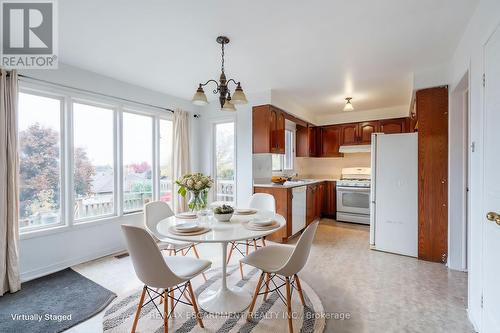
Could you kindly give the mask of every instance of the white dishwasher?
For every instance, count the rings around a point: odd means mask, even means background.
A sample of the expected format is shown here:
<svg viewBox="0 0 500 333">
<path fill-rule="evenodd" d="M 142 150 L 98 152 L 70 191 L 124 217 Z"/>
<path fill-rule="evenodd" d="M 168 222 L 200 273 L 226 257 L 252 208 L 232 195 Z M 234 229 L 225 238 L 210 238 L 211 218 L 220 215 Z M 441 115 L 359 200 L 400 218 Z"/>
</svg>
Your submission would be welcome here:
<svg viewBox="0 0 500 333">
<path fill-rule="evenodd" d="M 306 194 L 307 186 L 300 186 L 292 188 L 292 235 L 296 234 L 296 233 L 305 228 L 306 224 Z"/>
</svg>

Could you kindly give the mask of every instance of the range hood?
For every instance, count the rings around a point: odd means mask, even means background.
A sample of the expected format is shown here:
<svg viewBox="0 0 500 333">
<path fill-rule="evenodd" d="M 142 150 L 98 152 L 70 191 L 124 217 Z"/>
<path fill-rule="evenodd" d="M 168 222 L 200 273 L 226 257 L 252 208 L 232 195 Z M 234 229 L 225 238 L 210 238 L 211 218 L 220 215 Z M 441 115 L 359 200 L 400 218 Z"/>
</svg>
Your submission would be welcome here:
<svg viewBox="0 0 500 333">
<path fill-rule="evenodd" d="M 371 145 L 342 145 L 344 146 L 340 146 L 339 151 L 341 153 L 345 153 L 343 154 L 350 153 L 370 153 L 371 151 Z"/>
</svg>

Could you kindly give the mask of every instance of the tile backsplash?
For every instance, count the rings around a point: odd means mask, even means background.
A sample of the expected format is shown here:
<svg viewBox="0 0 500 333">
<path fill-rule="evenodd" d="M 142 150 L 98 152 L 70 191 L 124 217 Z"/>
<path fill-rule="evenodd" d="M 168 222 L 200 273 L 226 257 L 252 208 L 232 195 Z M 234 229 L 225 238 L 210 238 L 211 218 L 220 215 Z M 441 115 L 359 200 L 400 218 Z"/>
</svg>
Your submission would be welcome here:
<svg viewBox="0 0 500 333">
<path fill-rule="evenodd" d="M 299 175 L 299 177 L 306 178 L 340 178 L 342 168 L 351 167 L 370 167 L 371 161 L 371 153 L 354 153 L 352 154 L 347 154 L 343 157 L 335 158 L 307 158 L 297 157 L 295 160 L 295 170 Z"/>
<path fill-rule="evenodd" d="M 272 154 L 253 154 L 253 178 L 255 183 L 266 183 L 271 181 L 272 173 Z"/>
</svg>

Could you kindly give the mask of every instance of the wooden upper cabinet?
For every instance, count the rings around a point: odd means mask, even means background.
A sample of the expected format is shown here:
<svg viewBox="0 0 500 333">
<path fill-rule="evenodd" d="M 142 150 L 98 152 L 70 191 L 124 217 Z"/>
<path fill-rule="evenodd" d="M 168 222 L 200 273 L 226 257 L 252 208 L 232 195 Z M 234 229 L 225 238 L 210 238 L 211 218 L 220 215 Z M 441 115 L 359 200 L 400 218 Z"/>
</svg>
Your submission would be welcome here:
<svg viewBox="0 0 500 333">
<path fill-rule="evenodd" d="M 396 119 L 391 119 L 381 120 L 379 121 L 380 127 L 379 131 L 385 134 L 390 134 L 405 133 L 409 131 L 408 126 L 408 119 L 406 118 L 398 118 Z"/>
<path fill-rule="evenodd" d="M 338 157 L 343 155 L 339 151 L 341 143 L 341 126 L 328 126 L 320 128 L 320 140 L 321 145 L 320 157 Z"/>
<path fill-rule="evenodd" d="M 372 133 L 379 132 L 379 122 L 377 121 L 372 121 L 368 122 L 365 122 L 359 123 L 358 134 L 359 132 L 358 139 L 358 143 L 361 144 L 371 144 L 371 137 Z"/>
<path fill-rule="evenodd" d="M 285 154 L 285 116 L 284 112 L 270 105 L 253 106 L 252 113 L 252 127 L 253 149 L 253 153 L 268 153 Z"/>
<path fill-rule="evenodd" d="M 285 114 L 283 111 L 276 109 L 272 107 L 272 112 L 276 112 L 276 118 L 275 135 L 273 136 L 274 140 L 275 148 L 275 153 L 280 154 L 285 154 Z"/>
<path fill-rule="evenodd" d="M 341 145 L 354 145 L 358 143 L 358 126 L 357 122 L 352 124 L 347 124 L 341 125 Z"/>
<path fill-rule="evenodd" d="M 296 126 L 296 157 L 313 157 L 317 156 L 317 139 L 316 132 L 317 134 L 316 128 L 308 125 L 307 127 L 301 126 Z"/>
<path fill-rule="evenodd" d="M 308 157 L 309 155 L 309 139 L 308 128 L 303 126 L 296 126 L 296 156 L 299 157 Z"/>
</svg>

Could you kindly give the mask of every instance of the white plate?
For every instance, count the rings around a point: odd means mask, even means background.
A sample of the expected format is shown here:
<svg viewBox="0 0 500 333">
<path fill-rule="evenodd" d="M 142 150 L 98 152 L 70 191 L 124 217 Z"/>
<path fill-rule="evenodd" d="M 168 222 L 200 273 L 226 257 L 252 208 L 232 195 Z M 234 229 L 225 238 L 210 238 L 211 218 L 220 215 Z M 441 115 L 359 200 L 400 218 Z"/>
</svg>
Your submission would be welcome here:
<svg viewBox="0 0 500 333">
<path fill-rule="evenodd" d="M 268 226 L 274 223 L 274 220 L 270 218 L 256 218 L 249 221 L 256 226 Z"/>
<path fill-rule="evenodd" d="M 257 213 L 257 210 L 253 209 L 245 208 L 241 208 L 243 209 L 236 209 L 235 212 L 237 214 L 247 214 L 249 215 Z"/>
<path fill-rule="evenodd" d="M 193 219 L 197 218 L 197 214 L 192 212 L 183 212 L 185 213 L 180 213 L 176 215 L 177 218 L 192 219 Z"/>
<path fill-rule="evenodd" d="M 178 231 L 185 232 L 190 232 L 198 230 L 201 227 L 195 222 L 186 222 L 182 223 L 179 223 L 175 225 L 175 229 Z"/>
</svg>

